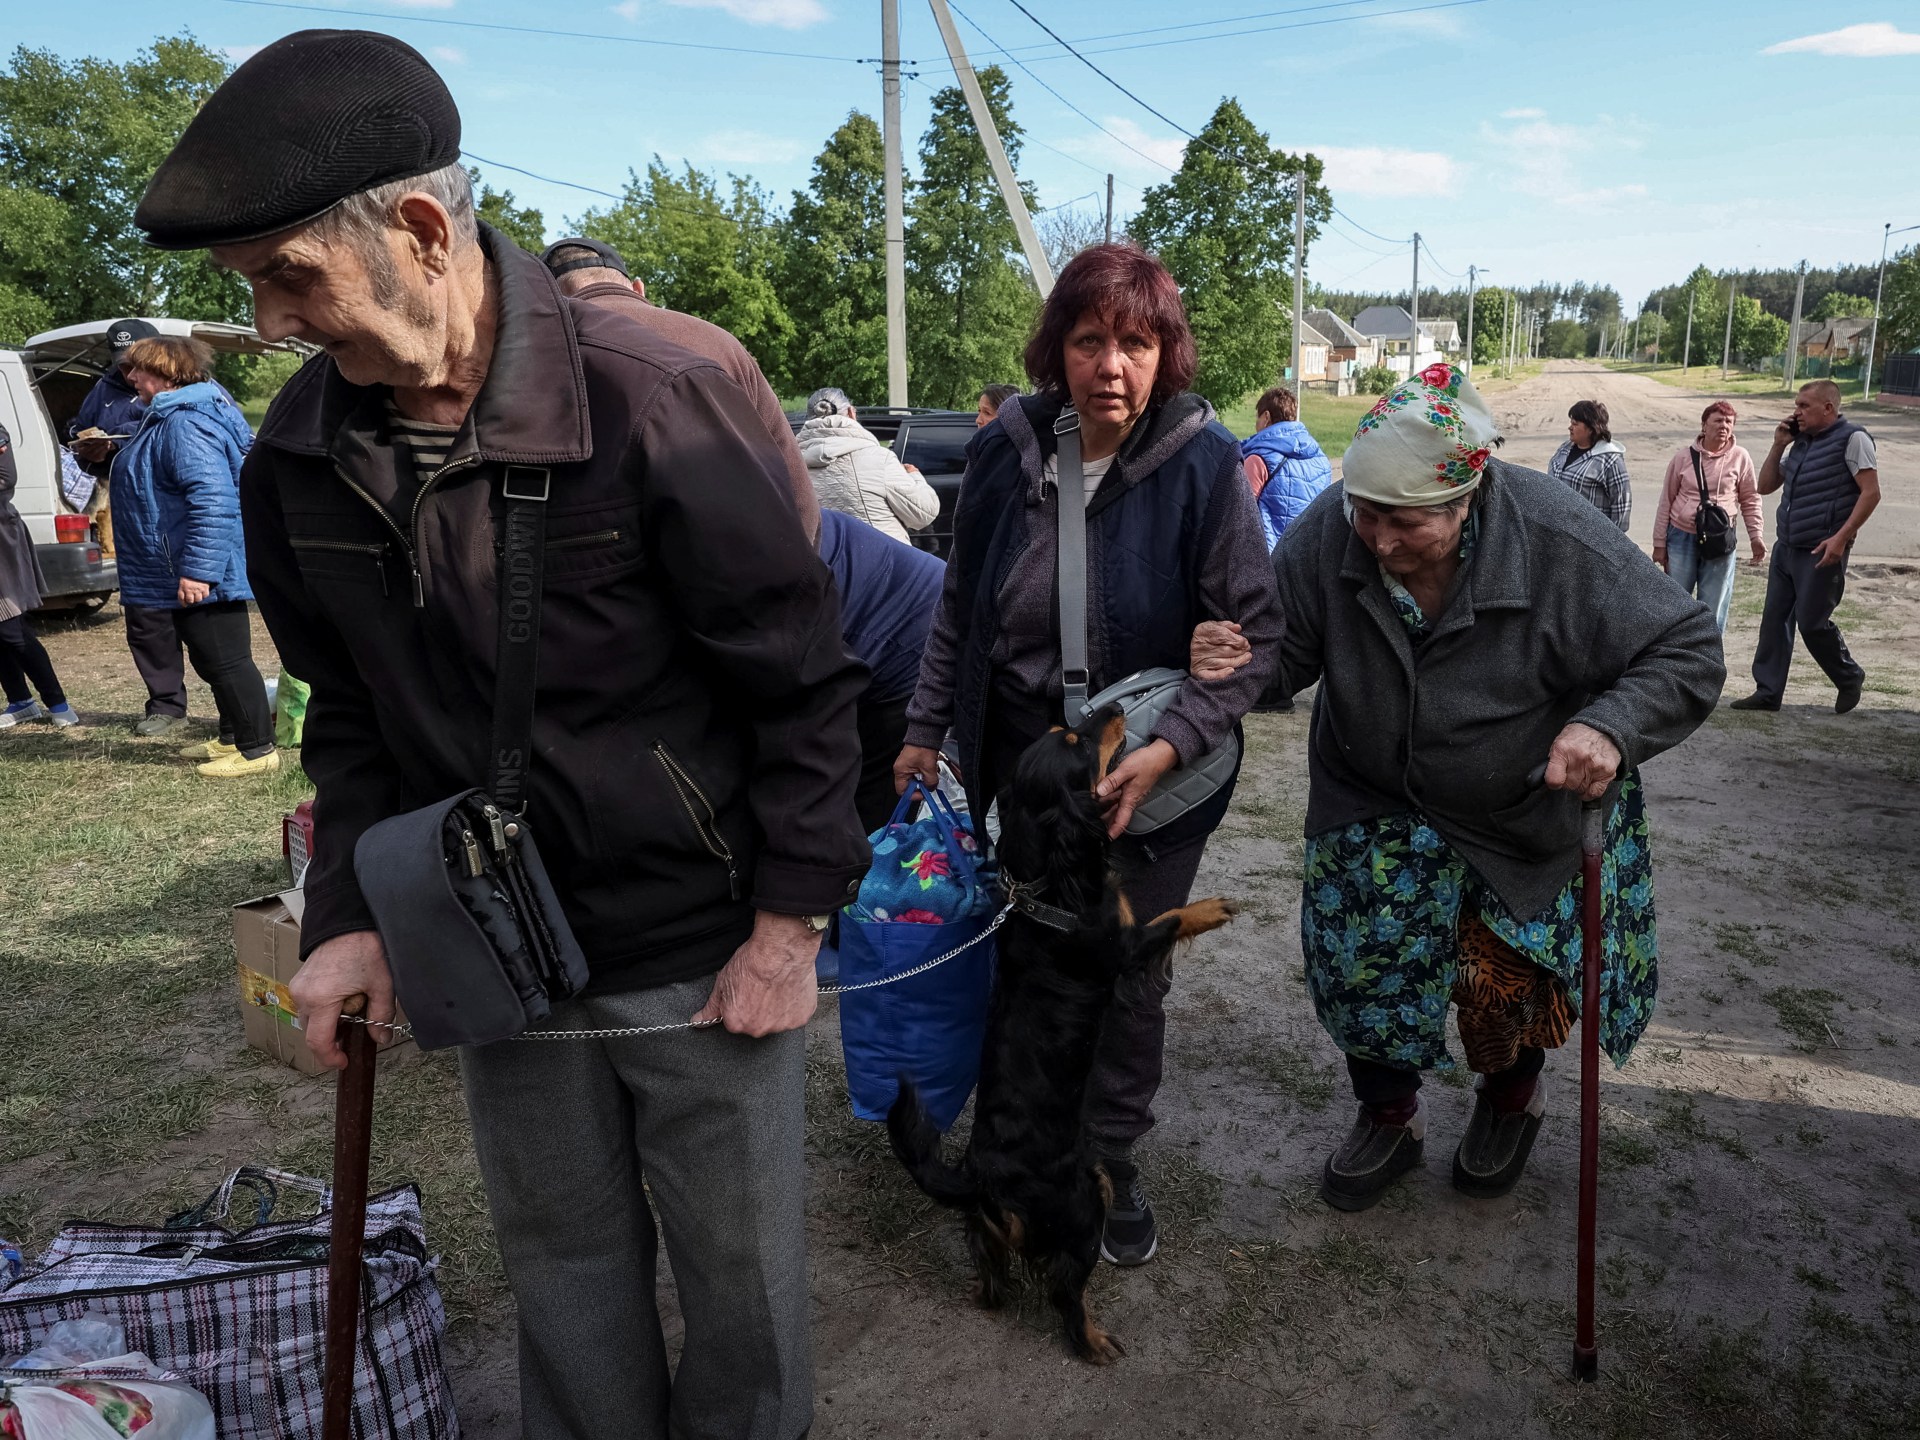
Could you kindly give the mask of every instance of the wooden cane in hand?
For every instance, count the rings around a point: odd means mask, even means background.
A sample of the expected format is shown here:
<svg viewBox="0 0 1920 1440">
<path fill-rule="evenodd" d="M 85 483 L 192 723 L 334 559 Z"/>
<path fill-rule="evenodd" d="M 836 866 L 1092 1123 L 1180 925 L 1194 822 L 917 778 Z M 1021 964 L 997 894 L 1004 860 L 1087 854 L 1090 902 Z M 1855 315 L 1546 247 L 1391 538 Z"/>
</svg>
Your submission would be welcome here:
<svg viewBox="0 0 1920 1440">
<path fill-rule="evenodd" d="M 351 1422 L 361 1303 L 361 1264 L 368 1186 L 376 1045 L 368 1025 L 344 1022 L 339 1028 L 340 1041 L 348 1061 L 337 1079 L 323 1399 L 322 1440 L 351 1440 Z M 347 1015 L 365 1015 L 366 997 L 354 996 L 342 1008 Z"/>
<path fill-rule="evenodd" d="M 1581 1108 L 1577 1272 L 1577 1302 L 1574 1374 L 1578 1381 L 1597 1381 L 1598 1361 L 1595 1328 L 1595 1255 L 1597 1235 L 1597 1189 L 1599 1154 L 1599 1115 L 1602 942 L 1601 873 L 1605 818 L 1601 802 L 1588 802 L 1582 810 L 1583 999 L 1581 1013 Z"/>
</svg>

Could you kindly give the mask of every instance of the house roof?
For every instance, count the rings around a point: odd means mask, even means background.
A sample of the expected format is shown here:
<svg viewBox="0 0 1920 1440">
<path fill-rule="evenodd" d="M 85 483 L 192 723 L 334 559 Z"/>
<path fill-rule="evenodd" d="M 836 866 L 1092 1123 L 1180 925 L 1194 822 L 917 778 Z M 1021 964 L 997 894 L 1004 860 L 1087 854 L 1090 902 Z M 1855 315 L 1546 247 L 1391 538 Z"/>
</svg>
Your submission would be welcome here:
<svg viewBox="0 0 1920 1440">
<path fill-rule="evenodd" d="M 1846 344 L 1864 337 L 1872 327 L 1872 318 L 1856 317 L 1844 317 L 1828 321 L 1801 321 L 1797 344 L 1803 346 L 1817 341 L 1828 344 Z"/>
<path fill-rule="evenodd" d="M 1327 338 L 1330 345 L 1336 347 L 1364 347 L 1370 339 L 1332 311 L 1322 308 L 1314 308 L 1304 311 L 1304 319 L 1315 330 Z"/>
<path fill-rule="evenodd" d="M 1300 336 L 1302 345 L 1317 345 L 1327 348 L 1335 348 L 1336 343 L 1323 334 L 1314 326 L 1308 323 L 1303 319 L 1300 329 Z"/>
<path fill-rule="evenodd" d="M 1360 312 L 1352 322 L 1353 328 L 1365 336 L 1385 338 L 1406 338 L 1412 323 L 1412 317 L 1404 307 L 1393 306 L 1372 306 Z"/>
<path fill-rule="evenodd" d="M 1441 317 L 1436 319 L 1419 321 L 1420 327 L 1430 338 L 1448 343 L 1457 343 L 1461 337 L 1458 322 L 1450 317 Z"/>
</svg>

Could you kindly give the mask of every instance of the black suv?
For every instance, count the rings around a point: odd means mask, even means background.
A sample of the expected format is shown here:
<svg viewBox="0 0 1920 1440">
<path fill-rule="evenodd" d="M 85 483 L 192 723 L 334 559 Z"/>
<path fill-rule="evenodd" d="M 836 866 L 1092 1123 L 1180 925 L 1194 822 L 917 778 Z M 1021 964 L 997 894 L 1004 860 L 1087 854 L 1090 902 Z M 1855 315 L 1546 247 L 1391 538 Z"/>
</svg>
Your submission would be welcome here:
<svg viewBox="0 0 1920 1440">
<path fill-rule="evenodd" d="M 931 524 L 912 535 L 914 544 L 944 559 L 949 557 L 953 541 L 954 514 L 966 461 L 963 449 L 975 434 L 976 413 L 972 411 L 862 406 L 855 411 L 858 422 L 894 451 L 904 464 L 915 465 L 940 498 L 940 512 Z M 797 433 L 806 416 L 788 412 L 789 423 Z"/>
</svg>

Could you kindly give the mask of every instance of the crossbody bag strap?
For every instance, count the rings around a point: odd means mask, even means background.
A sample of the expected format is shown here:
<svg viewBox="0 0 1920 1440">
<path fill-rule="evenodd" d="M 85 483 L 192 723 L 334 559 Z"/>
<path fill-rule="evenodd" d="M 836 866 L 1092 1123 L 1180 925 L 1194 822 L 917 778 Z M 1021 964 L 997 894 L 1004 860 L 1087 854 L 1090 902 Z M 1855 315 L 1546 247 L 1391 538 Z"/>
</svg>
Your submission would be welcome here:
<svg viewBox="0 0 1920 1440">
<path fill-rule="evenodd" d="M 490 797 L 505 812 L 519 814 L 526 809 L 527 777 L 530 769 L 545 555 L 546 508 L 550 487 L 550 472 L 542 467 L 508 466 L 501 487 L 505 503 L 498 580 L 498 624 Z"/>
<path fill-rule="evenodd" d="M 1085 485 L 1079 417 L 1072 408 L 1064 409 L 1053 425 L 1057 443 L 1057 473 L 1056 500 L 1058 523 L 1056 585 L 1065 700 L 1065 717 L 1068 725 L 1078 725 L 1087 716 L 1090 678 L 1088 659 L 1086 565 Z"/>
<path fill-rule="evenodd" d="M 1709 492 L 1705 480 L 1699 453 L 1694 447 L 1689 446 L 1689 452 L 1695 472 L 1700 494 L 1700 505 L 1703 511 L 1710 502 Z"/>
</svg>

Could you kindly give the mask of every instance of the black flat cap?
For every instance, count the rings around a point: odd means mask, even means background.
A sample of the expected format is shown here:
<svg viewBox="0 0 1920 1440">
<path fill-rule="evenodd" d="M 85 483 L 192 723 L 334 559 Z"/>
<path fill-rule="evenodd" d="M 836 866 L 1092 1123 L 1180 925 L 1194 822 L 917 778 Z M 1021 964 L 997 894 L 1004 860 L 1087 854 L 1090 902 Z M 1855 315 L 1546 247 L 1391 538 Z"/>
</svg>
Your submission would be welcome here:
<svg viewBox="0 0 1920 1440">
<path fill-rule="evenodd" d="M 564 238 L 548 246 L 540 258 L 556 278 L 574 270 L 590 268 L 608 268 L 630 279 L 630 274 L 623 257 L 612 246 L 600 241 L 584 237 L 573 236 Z M 592 252 L 593 258 L 580 257 L 562 261 L 555 259 L 559 252 L 569 249 L 580 249 Z"/>
<path fill-rule="evenodd" d="M 181 251 L 256 240 L 314 219 L 351 196 L 393 180 L 419 175 L 453 163 L 460 155 L 460 118 L 443 80 L 416 50 L 389 35 L 357 30 L 305 30 L 274 42 L 240 65 L 209 98 L 151 179 L 134 217 L 152 246 Z"/>
</svg>

